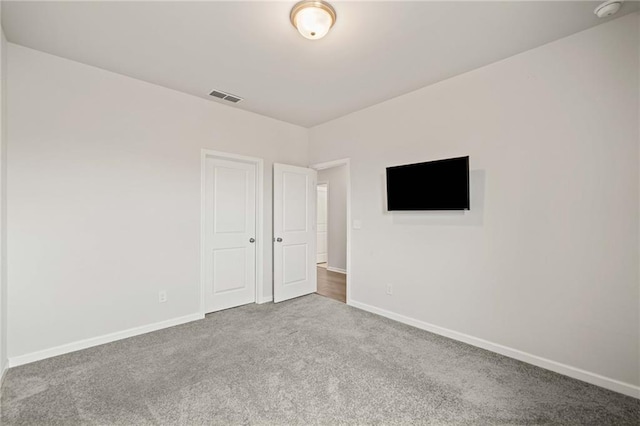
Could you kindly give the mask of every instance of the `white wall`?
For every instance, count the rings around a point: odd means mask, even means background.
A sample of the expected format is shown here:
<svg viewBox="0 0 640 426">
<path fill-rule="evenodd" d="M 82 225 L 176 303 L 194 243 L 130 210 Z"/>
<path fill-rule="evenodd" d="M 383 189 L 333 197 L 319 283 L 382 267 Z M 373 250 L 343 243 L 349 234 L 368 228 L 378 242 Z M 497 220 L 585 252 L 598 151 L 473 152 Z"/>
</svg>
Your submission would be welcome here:
<svg viewBox="0 0 640 426">
<path fill-rule="evenodd" d="M 307 165 L 307 129 L 298 127 L 26 48 L 9 44 L 8 92 L 9 114 L 8 152 L 11 159 L 8 166 L 9 328 L 9 358 L 17 357 L 85 339 L 196 313 L 199 308 L 200 148 L 206 148 L 265 159 L 265 194 L 264 241 L 271 241 L 271 173 L 273 161 L 297 165 Z M 271 295 L 271 243 L 264 244 L 264 291 Z M 158 290 L 167 290 L 169 302 L 158 304 Z"/>
<path fill-rule="evenodd" d="M 310 160 L 315 163 L 351 157 L 352 219 L 362 221 L 362 229 L 352 231 L 351 297 L 356 302 L 495 343 L 609 378 L 637 386 L 640 382 L 639 371 L 639 153 L 638 14 L 633 14 L 311 129 Z M 470 212 L 389 213 L 385 211 L 384 167 L 470 154 L 472 207 Z M 394 283 L 394 295 L 385 295 L 386 283 Z"/>
<path fill-rule="evenodd" d="M 6 59 L 7 43 L 1 25 L 0 26 L 0 376 L 1 378 L 8 365 L 7 360 L 7 270 L 6 266 L 7 254 L 6 246 L 7 241 L 6 222 L 6 191 L 7 183 L 6 174 L 7 168 L 6 143 L 7 139 L 6 102 Z M 0 5 L 0 23 L 1 21 L 1 3 Z"/>
<path fill-rule="evenodd" d="M 328 183 L 328 260 L 327 264 L 328 268 L 346 271 L 346 253 L 347 239 L 346 216 L 347 208 L 346 204 L 347 198 L 347 169 L 345 165 L 335 167 L 318 171 L 318 183 Z"/>
</svg>

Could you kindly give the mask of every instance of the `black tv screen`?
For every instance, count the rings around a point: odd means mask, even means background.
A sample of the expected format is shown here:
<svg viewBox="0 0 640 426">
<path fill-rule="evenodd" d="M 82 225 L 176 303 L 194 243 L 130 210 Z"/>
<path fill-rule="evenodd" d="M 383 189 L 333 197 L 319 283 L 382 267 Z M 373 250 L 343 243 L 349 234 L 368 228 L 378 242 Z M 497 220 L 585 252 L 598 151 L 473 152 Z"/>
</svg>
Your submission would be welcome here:
<svg viewBox="0 0 640 426">
<path fill-rule="evenodd" d="M 469 156 L 391 167 L 386 168 L 387 198 L 387 207 L 389 211 L 426 210 L 466 210 L 470 208 L 469 187 Z"/>
</svg>

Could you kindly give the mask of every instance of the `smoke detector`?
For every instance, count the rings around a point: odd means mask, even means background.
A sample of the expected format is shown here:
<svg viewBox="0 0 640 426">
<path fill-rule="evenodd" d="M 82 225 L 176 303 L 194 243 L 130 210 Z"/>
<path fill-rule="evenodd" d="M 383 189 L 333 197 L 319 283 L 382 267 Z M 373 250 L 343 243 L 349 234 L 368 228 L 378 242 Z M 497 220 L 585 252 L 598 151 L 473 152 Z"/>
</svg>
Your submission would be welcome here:
<svg viewBox="0 0 640 426">
<path fill-rule="evenodd" d="M 594 14 L 600 18 L 604 18 L 616 14 L 620 9 L 624 0 L 609 0 L 599 5 L 594 11 Z"/>
</svg>

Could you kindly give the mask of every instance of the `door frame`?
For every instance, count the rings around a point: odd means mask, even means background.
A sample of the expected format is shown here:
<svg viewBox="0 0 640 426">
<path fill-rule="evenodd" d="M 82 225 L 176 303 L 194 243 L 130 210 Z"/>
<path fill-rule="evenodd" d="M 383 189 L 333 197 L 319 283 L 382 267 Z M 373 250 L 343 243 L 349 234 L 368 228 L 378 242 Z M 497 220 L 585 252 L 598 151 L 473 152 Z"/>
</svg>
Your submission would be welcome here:
<svg viewBox="0 0 640 426">
<path fill-rule="evenodd" d="M 232 161 L 256 165 L 256 238 L 256 245 L 255 243 L 256 256 L 255 303 L 265 303 L 263 283 L 264 279 L 264 246 L 263 242 L 264 234 L 264 160 L 260 158 L 246 156 L 207 149 L 201 149 L 201 189 L 200 242 L 200 305 L 199 310 L 203 318 L 206 313 L 205 300 L 206 302 L 205 291 L 206 286 L 205 279 L 205 220 L 206 210 L 205 195 L 206 159 L 213 158 Z"/>
<path fill-rule="evenodd" d="M 351 215 L 351 182 L 350 157 L 311 165 L 308 167 L 317 171 L 328 169 L 344 165 L 346 166 L 346 183 L 347 191 L 346 198 L 347 242 L 346 265 L 346 304 L 351 305 L 351 243 L 352 224 Z"/>
</svg>

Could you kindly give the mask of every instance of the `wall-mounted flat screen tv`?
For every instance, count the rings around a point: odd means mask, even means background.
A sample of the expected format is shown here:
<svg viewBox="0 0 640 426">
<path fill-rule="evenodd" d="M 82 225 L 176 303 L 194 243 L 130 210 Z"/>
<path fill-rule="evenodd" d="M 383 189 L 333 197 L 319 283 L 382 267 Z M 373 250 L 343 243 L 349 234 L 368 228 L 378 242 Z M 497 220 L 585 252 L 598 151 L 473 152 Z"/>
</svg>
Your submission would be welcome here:
<svg viewBox="0 0 640 426">
<path fill-rule="evenodd" d="M 387 200 L 388 211 L 444 210 L 470 210 L 469 181 L 469 156 L 391 167 L 386 168 Z"/>
</svg>

